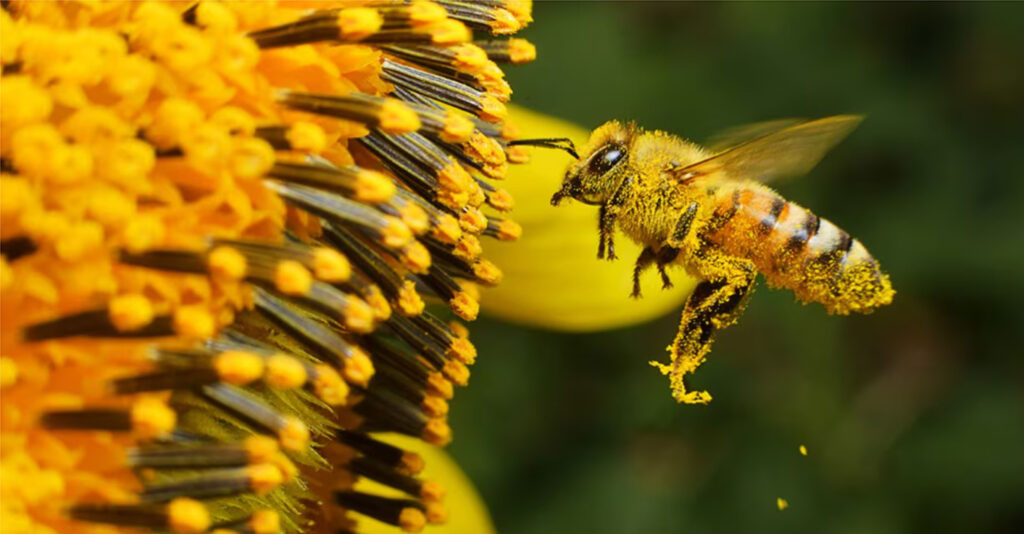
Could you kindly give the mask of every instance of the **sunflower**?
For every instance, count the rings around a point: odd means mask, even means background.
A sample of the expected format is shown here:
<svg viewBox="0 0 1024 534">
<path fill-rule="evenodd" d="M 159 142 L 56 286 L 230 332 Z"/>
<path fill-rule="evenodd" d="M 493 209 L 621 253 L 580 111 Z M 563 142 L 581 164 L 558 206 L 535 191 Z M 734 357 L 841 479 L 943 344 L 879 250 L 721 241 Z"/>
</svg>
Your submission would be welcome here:
<svg viewBox="0 0 1024 534">
<path fill-rule="evenodd" d="M 411 532 L 446 520 L 445 487 L 421 477 L 424 456 L 383 439 L 385 431 L 443 446 L 452 438 L 445 416 L 455 387 L 465 385 L 476 353 L 463 323 L 478 315 L 478 285 L 496 285 L 503 273 L 482 254 L 481 237 L 515 240 L 522 229 L 496 213 L 512 208 L 512 196 L 492 183 L 505 177 L 509 164 L 524 161 L 505 107 L 512 92 L 498 63 L 527 63 L 535 54 L 529 42 L 506 37 L 530 22 L 530 2 L 513 0 L 455 1 L 354 0 L 340 3 L 5 2 L 1 15 L 3 79 L 0 115 L 2 284 L 2 520 L 5 532 L 108 532 L 137 527 L 183 533 L 361 531 L 383 522 Z M 390 493 L 363 490 L 356 480 L 373 480 Z"/>
</svg>

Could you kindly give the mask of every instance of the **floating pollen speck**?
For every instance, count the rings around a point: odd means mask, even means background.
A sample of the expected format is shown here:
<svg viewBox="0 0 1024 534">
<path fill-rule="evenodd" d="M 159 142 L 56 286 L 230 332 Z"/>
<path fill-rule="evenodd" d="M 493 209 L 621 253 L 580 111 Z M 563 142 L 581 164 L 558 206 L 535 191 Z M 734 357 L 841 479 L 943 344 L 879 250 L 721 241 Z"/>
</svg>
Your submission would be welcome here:
<svg viewBox="0 0 1024 534">
<path fill-rule="evenodd" d="M 511 90 L 498 63 L 520 64 L 534 59 L 535 48 L 523 39 L 499 39 L 531 22 L 529 1 L 493 0 L 476 5 L 446 0 L 352 1 L 313 3 L 181 2 L 4 2 L 0 13 L 2 80 L 0 104 L 0 354 L 3 478 L 34 483 L 3 485 L 1 521 L 12 529 L 46 534 L 87 529 L 192 533 L 333 531 L 358 533 L 366 522 L 382 522 L 412 532 L 447 520 L 444 486 L 421 478 L 423 457 L 384 442 L 378 433 L 400 433 L 440 446 L 452 440 L 447 418 L 455 387 L 467 384 L 477 353 L 464 326 L 443 316 L 473 320 L 479 311 L 477 284 L 497 284 L 502 272 L 484 256 L 483 238 L 516 240 L 522 228 L 494 212 L 510 210 L 514 199 L 490 180 L 505 178 L 516 129 L 504 121 Z M 353 486 L 361 478 L 397 491 L 381 496 Z"/>
</svg>

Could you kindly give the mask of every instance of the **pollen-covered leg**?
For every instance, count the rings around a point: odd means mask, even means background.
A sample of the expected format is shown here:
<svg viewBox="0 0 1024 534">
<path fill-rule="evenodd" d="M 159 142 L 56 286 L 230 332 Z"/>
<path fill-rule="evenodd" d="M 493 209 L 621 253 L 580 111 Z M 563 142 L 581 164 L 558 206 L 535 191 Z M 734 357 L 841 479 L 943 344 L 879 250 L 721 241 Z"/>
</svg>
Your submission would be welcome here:
<svg viewBox="0 0 1024 534">
<path fill-rule="evenodd" d="M 662 282 L 662 289 L 665 290 L 671 289 L 673 285 L 667 274 L 665 267 L 667 265 L 673 263 L 679 254 L 679 249 L 669 246 L 664 246 L 658 253 L 656 260 L 658 269 Z"/>
<path fill-rule="evenodd" d="M 670 377 L 674 399 L 689 404 L 706 404 L 712 399 L 707 391 L 687 391 L 684 379 L 686 374 L 694 372 L 704 361 L 716 332 L 721 329 L 734 323 L 740 314 L 753 287 L 756 274 L 752 264 L 745 260 L 729 258 L 716 258 L 711 262 L 717 276 L 700 282 L 687 301 L 682 316 L 678 333 L 672 345 L 668 347 L 672 361 L 668 365 L 655 362 L 650 363 Z"/>
<path fill-rule="evenodd" d="M 599 212 L 598 226 L 599 232 L 599 244 L 597 258 L 602 259 L 606 258 L 610 261 L 616 259 L 614 244 L 614 226 L 618 213 L 618 207 L 605 204 L 600 207 Z"/>
</svg>

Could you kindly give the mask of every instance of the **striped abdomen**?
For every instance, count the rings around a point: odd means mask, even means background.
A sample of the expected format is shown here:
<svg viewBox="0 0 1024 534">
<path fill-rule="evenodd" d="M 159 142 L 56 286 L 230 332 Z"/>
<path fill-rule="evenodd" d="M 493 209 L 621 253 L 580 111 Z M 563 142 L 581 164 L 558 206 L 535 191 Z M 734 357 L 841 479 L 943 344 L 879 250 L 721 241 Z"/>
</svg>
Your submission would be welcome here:
<svg viewBox="0 0 1024 534">
<path fill-rule="evenodd" d="M 722 197 L 715 210 L 716 228 L 705 237 L 729 255 L 750 259 L 765 276 L 770 285 L 789 288 L 802 300 L 822 303 L 831 312 L 842 313 L 867 311 L 890 302 L 894 293 L 887 275 L 881 272 L 878 263 L 860 242 L 827 220 L 794 203 L 787 201 L 766 187 L 754 185 L 740 187 Z"/>
</svg>

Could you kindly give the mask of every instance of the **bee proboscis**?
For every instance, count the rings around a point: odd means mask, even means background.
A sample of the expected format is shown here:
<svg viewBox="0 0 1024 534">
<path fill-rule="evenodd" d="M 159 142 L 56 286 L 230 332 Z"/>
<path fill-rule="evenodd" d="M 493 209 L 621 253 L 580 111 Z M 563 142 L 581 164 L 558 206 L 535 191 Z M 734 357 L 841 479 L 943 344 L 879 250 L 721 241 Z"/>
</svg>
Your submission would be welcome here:
<svg viewBox="0 0 1024 534">
<path fill-rule="evenodd" d="M 611 121 L 594 130 L 578 161 L 568 168 L 561 188 L 551 199 L 555 206 L 566 196 L 598 207 L 599 258 L 615 259 L 613 238 L 616 227 L 644 248 L 637 259 L 633 279 L 633 297 L 640 297 L 640 274 L 656 265 L 666 288 L 671 285 L 665 266 L 679 264 L 700 281 L 685 303 L 677 336 L 669 347 L 671 363 L 650 362 L 670 377 L 674 398 L 681 403 L 707 403 L 711 397 L 706 391 L 688 391 L 683 378 L 703 364 L 716 331 L 734 323 L 742 312 L 760 271 L 771 286 L 789 288 L 801 301 L 822 303 L 830 313 L 868 312 L 891 301 L 894 293 L 888 277 L 861 243 L 829 221 L 780 196 L 762 182 L 806 173 L 833 147 L 862 121 L 860 116 L 842 115 L 807 121 L 775 121 L 733 129 L 709 149 L 660 131 L 646 131 L 635 125 Z"/>
</svg>

